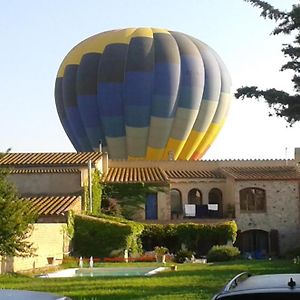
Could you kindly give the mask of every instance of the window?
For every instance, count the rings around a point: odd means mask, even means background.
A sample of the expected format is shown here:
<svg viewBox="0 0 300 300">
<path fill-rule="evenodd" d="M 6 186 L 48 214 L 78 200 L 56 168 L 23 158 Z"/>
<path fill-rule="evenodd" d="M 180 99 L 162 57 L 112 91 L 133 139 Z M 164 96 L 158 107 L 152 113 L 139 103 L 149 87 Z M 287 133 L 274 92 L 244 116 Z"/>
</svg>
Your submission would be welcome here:
<svg viewBox="0 0 300 300">
<path fill-rule="evenodd" d="M 217 210 L 215 211 L 211 211 L 210 213 L 211 217 L 217 217 L 215 218 L 222 217 L 223 217 L 223 207 L 222 192 L 221 190 L 217 188 L 214 188 L 210 190 L 209 195 L 209 205 L 217 205 Z"/>
<path fill-rule="evenodd" d="M 266 210 L 266 199 L 265 190 L 257 188 L 246 188 L 241 190 L 240 191 L 240 208 L 241 212 L 262 212 Z"/>
<path fill-rule="evenodd" d="M 202 203 L 202 194 L 200 190 L 198 189 L 193 189 L 189 191 L 188 196 L 188 204 L 192 204 L 201 205 Z"/>
<path fill-rule="evenodd" d="M 182 213 L 182 199 L 180 191 L 176 190 L 177 189 L 172 189 L 171 192 L 171 218 L 174 219 L 179 218 L 179 217 Z"/>
</svg>

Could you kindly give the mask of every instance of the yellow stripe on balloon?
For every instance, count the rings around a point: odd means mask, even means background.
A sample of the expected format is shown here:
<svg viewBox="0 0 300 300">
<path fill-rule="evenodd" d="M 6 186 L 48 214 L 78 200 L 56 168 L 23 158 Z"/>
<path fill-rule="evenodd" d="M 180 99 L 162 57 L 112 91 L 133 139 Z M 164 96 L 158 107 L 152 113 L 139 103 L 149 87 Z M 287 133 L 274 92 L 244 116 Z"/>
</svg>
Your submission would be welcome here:
<svg viewBox="0 0 300 300">
<path fill-rule="evenodd" d="M 80 43 L 71 50 L 62 63 L 58 71 L 57 77 L 63 77 L 66 66 L 70 64 L 79 64 L 81 59 L 84 54 L 89 53 L 103 53 L 105 47 L 109 44 L 120 43 L 129 44 L 131 37 L 135 30 L 135 28 L 130 28 L 126 29 L 106 32 L 99 34 L 93 36 L 87 39 Z"/>
<path fill-rule="evenodd" d="M 138 37 L 144 37 L 153 38 L 153 33 L 151 28 L 138 28 L 131 34 L 131 38 Z"/>
<path fill-rule="evenodd" d="M 199 145 L 206 133 L 207 132 L 199 132 L 194 130 L 190 133 L 189 137 L 185 143 L 183 148 L 178 158 L 180 160 L 189 160 L 193 154 L 196 150 L 198 145 Z"/>
<path fill-rule="evenodd" d="M 172 138 L 169 138 L 167 145 L 164 151 L 163 160 L 168 160 L 170 156 L 170 152 L 172 152 L 173 159 L 177 159 L 181 151 L 184 146 L 185 142 L 185 140 L 180 140 Z"/>
<path fill-rule="evenodd" d="M 151 147 L 147 147 L 146 161 L 147 160 L 161 160 L 163 156 L 164 150 L 164 148 L 160 149 Z"/>
<path fill-rule="evenodd" d="M 212 123 L 208 129 L 205 135 L 200 144 L 197 148 L 193 155 L 192 154 L 192 159 L 197 160 L 201 158 L 206 152 L 209 148 L 224 124 L 225 120 L 224 119 L 221 123 L 217 124 Z"/>
<path fill-rule="evenodd" d="M 169 31 L 165 29 L 157 28 L 151 28 L 153 33 L 162 33 L 169 34 L 170 35 Z"/>
</svg>

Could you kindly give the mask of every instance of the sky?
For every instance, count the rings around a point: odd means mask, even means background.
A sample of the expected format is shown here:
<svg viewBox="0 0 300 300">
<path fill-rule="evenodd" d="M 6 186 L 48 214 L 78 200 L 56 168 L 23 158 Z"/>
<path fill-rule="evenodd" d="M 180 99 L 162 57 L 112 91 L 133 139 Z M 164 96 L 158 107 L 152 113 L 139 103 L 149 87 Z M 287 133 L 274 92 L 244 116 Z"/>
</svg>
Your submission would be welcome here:
<svg viewBox="0 0 300 300">
<path fill-rule="evenodd" d="M 131 27 L 155 27 L 178 31 L 191 35 L 212 47 L 223 59 L 232 77 L 232 94 L 238 88 L 244 85 L 255 85 L 261 88 L 275 88 L 292 92 L 291 78 L 293 74 L 289 72 L 278 72 L 285 61 L 281 51 L 282 43 L 291 41 L 291 36 L 274 36 L 270 34 L 276 24 L 259 16 L 260 11 L 242 0 L 187 0 L 183 1 L 165 0 L 109 0 L 50 0 L 11 0 L 0 2 L 0 151 L 5 151 L 10 147 L 12 152 L 75 152 L 65 133 L 57 115 L 54 97 L 54 83 L 59 66 L 66 54 L 80 41 L 103 31 Z M 203 159 L 277 159 L 294 158 L 294 147 L 300 147 L 300 123 L 296 123 L 292 128 L 282 119 L 268 117 L 268 107 L 265 103 L 248 100 L 244 101 L 233 99 L 227 120 L 222 130 Z M 298 0 L 270 0 L 269 3 L 283 10 L 289 10 Z"/>
</svg>

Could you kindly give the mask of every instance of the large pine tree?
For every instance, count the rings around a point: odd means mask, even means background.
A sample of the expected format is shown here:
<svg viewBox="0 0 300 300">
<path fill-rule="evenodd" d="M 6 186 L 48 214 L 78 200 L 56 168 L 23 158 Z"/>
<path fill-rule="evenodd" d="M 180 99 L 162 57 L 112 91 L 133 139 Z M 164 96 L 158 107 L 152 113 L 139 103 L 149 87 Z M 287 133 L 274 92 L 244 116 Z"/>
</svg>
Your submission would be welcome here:
<svg viewBox="0 0 300 300">
<path fill-rule="evenodd" d="M 290 94 L 284 91 L 273 88 L 262 90 L 255 86 L 248 86 L 237 89 L 235 96 L 241 99 L 247 98 L 264 99 L 268 104 L 270 108 L 270 115 L 275 115 L 283 118 L 291 125 L 300 120 L 300 60 L 299 62 L 300 54 L 300 4 L 293 5 L 291 10 L 287 12 L 278 10 L 268 3 L 264 1 L 256 0 L 243 0 L 246 2 L 250 2 L 253 6 L 258 7 L 261 11 L 261 16 L 277 21 L 277 25 L 272 34 L 276 35 L 281 34 L 293 35 L 294 39 L 291 43 L 283 45 L 282 51 L 284 55 L 288 60 L 282 67 L 280 71 L 291 70 L 294 72 L 294 77 L 292 78 L 295 94 Z"/>
<path fill-rule="evenodd" d="M 34 222 L 36 215 L 31 209 L 26 200 L 19 199 L 15 186 L 7 180 L 8 173 L 7 169 L 0 168 L 0 256 L 4 257 L 11 256 L 27 256 L 33 254 L 32 244 L 27 239 L 30 235 L 32 228 L 31 224 Z"/>
</svg>

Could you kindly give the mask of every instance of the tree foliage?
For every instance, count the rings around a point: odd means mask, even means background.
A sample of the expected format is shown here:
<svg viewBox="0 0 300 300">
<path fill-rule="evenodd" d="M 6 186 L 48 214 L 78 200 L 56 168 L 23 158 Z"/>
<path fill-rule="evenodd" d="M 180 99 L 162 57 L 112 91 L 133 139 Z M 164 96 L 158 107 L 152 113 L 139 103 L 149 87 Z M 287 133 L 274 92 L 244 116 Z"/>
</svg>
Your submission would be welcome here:
<svg viewBox="0 0 300 300">
<path fill-rule="evenodd" d="M 26 200 L 20 199 L 14 186 L 14 185 L 7 180 L 8 173 L 7 169 L 0 168 L 0 256 L 27 256 L 32 254 L 34 250 L 31 243 L 27 239 L 30 235 L 32 231 L 32 226 L 29 225 L 35 221 L 36 214 L 31 209 Z"/>
<path fill-rule="evenodd" d="M 111 214 L 107 209 L 110 206 L 114 206 L 114 210 L 118 212 L 115 215 L 119 214 L 128 219 L 132 219 L 137 211 L 142 209 L 145 204 L 146 198 L 148 194 L 156 193 L 163 190 L 162 188 L 142 183 L 133 183 L 129 184 L 115 183 L 113 184 L 105 184 L 103 190 L 103 212 Z"/>
<path fill-rule="evenodd" d="M 237 89 L 235 96 L 242 99 L 246 98 L 263 99 L 267 102 L 270 108 L 270 115 L 275 115 L 283 118 L 292 125 L 296 122 L 300 120 L 300 61 L 299 62 L 300 54 L 300 4 L 293 5 L 291 10 L 287 12 L 278 10 L 265 1 L 257 0 L 243 0 L 246 2 L 250 2 L 253 6 L 258 7 L 261 11 L 261 16 L 276 21 L 277 25 L 272 33 L 273 35 L 282 34 L 293 35 L 295 38 L 291 43 L 283 45 L 282 52 L 288 61 L 282 66 L 281 71 L 290 70 L 294 72 L 292 80 L 295 93 L 294 94 L 290 94 L 284 91 L 273 88 L 262 90 L 255 86 L 248 86 Z"/>
</svg>

